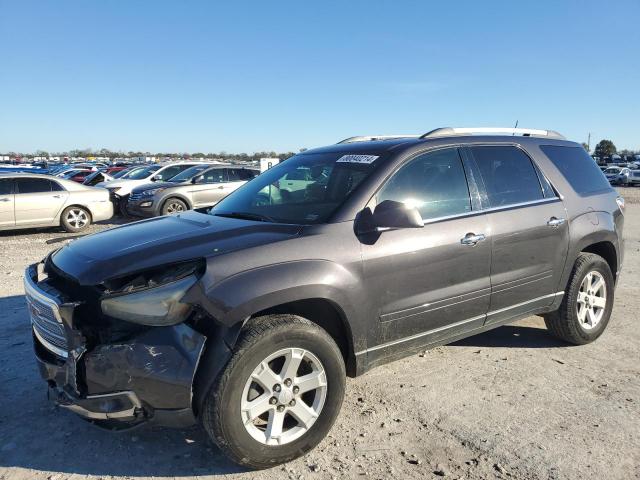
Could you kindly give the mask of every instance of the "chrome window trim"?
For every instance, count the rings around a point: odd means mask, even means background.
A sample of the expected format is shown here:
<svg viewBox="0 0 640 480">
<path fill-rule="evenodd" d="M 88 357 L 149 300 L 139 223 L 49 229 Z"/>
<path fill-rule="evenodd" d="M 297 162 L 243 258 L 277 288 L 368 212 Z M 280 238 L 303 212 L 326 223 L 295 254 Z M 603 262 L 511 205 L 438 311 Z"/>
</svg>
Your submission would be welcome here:
<svg viewBox="0 0 640 480">
<path fill-rule="evenodd" d="M 503 211 L 541 204 L 554 203 L 561 201 L 560 197 L 552 197 L 531 201 L 497 207 L 493 207 L 484 209 L 476 210 L 459 214 L 448 216 L 434 218 L 432 219 L 424 220 L 423 224 L 426 225 L 433 223 L 449 220 L 473 216 L 488 213 Z"/>
<path fill-rule="evenodd" d="M 538 297 L 514 305 L 490 312 L 464 320 L 416 334 L 380 344 L 375 346 L 355 353 L 356 356 L 397 345 L 405 342 L 417 339 L 430 334 L 435 333 L 468 323 L 516 308 L 544 299 L 554 297 L 563 296 L 565 292 L 563 291 L 558 292 Z"/>
</svg>

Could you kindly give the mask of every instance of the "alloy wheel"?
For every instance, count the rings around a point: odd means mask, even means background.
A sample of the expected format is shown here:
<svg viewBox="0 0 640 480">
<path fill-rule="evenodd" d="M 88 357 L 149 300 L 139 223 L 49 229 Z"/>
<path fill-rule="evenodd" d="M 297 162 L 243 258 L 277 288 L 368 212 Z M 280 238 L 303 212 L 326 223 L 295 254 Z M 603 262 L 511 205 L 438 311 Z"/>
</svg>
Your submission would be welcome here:
<svg viewBox="0 0 640 480">
<path fill-rule="evenodd" d="M 299 348 L 288 348 L 277 351 L 263 360 L 252 372 L 246 383 L 242 394 L 241 405 L 242 421 L 248 433 L 257 441 L 266 445 L 281 445 L 289 443 L 299 438 L 306 433 L 317 420 L 324 406 L 327 395 L 327 379 L 325 370 L 318 358 L 309 351 Z"/>
<path fill-rule="evenodd" d="M 605 311 L 607 293 L 605 280 L 602 274 L 597 271 L 590 271 L 584 278 L 581 283 L 577 298 L 577 314 L 581 327 L 586 330 L 590 330 L 596 327 L 601 321 Z"/>
<path fill-rule="evenodd" d="M 167 207 L 167 213 L 169 214 L 176 213 L 184 211 L 184 208 L 182 204 L 175 202 L 171 202 Z"/>
<path fill-rule="evenodd" d="M 87 213 L 83 210 L 79 209 L 71 209 L 66 216 L 66 222 L 74 228 L 82 228 L 88 224 L 89 220 Z"/>
</svg>

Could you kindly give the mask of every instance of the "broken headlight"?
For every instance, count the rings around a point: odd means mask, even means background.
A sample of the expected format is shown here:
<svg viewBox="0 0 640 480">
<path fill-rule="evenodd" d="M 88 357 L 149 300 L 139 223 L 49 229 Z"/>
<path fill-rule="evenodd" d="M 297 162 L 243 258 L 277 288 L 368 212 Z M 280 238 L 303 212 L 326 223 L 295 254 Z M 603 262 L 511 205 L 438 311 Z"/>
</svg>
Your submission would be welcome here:
<svg viewBox="0 0 640 480">
<path fill-rule="evenodd" d="M 204 270 L 204 261 L 195 261 L 159 267 L 125 277 L 104 282 L 105 294 L 101 301 L 101 309 L 104 314 L 111 317 L 144 325 L 155 326 L 163 326 L 174 325 L 185 320 L 191 308 L 190 304 L 182 303 L 181 300 L 189 289 L 195 284 Z"/>
</svg>

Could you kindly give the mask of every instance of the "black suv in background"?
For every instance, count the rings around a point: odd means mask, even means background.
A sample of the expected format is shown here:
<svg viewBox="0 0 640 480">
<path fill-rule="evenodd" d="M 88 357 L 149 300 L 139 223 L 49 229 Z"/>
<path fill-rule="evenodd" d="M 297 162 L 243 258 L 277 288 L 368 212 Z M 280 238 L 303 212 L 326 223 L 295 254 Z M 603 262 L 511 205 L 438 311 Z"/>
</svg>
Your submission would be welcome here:
<svg viewBox="0 0 640 480">
<path fill-rule="evenodd" d="M 26 270 L 25 287 L 33 329 L 36 359 L 57 403 L 102 426 L 134 425 L 147 421 L 179 426 L 199 420 L 219 447 L 238 463 L 259 469 L 291 460 L 312 449 L 329 431 L 342 405 L 346 375 L 356 376 L 373 367 L 423 349 L 473 335 L 530 315 L 542 315 L 551 333 L 572 344 L 584 344 L 599 338 L 609 322 L 623 256 L 623 202 L 582 147 L 551 131 L 515 129 L 442 129 L 417 137 L 355 137 L 331 146 L 303 152 L 258 176 L 218 203 L 208 214 L 188 212 L 122 226 L 71 242 Z"/>
</svg>

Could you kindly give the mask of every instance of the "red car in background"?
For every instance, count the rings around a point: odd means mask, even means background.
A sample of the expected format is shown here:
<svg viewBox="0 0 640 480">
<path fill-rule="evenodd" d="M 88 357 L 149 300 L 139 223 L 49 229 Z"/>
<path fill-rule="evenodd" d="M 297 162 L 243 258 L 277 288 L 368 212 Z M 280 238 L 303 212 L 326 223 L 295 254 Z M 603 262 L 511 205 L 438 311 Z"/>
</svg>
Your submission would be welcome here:
<svg viewBox="0 0 640 480">
<path fill-rule="evenodd" d="M 82 169 L 76 169 L 70 170 L 60 177 L 65 179 L 74 181 L 79 183 L 83 183 L 86 177 L 95 172 L 89 169 L 80 168 Z"/>
<path fill-rule="evenodd" d="M 113 167 L 108 167 L 104 169 L 100 169 L 100 170 L 109 175 L 112 175 L 120 171 L 127 169 L 129 167 L 121 166 L 115 166 Z"/>
</svg>

